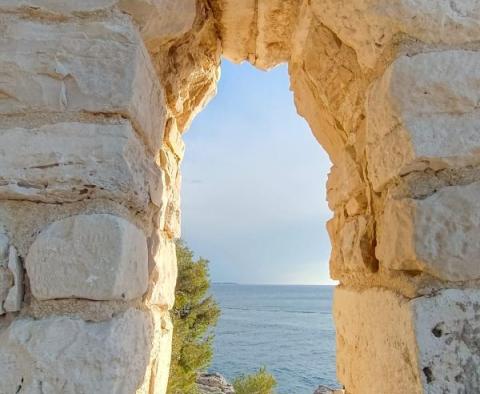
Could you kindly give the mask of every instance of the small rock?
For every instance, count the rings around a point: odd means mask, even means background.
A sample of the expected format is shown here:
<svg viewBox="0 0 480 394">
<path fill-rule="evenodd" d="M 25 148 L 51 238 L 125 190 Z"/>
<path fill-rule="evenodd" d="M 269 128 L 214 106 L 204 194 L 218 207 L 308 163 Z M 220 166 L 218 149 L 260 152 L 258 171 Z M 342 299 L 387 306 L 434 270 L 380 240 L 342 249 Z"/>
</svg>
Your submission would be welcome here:
<svg viewBox="0 0 480 394">
<path fill-rule="evenodd" d="M 326 386 L 320 385 L 315 391 L 313 394 L 345 394 L 345 390 L 341 389 L 337 389 Z"/>
<path fill-rule="evenodd" d="M 200 393 L 201 394 L 235 394 L 234 388 L 221 374 L 215 373 L 203 373 L 198 375 L 197 380 L 197 387 Z"/>
</svg>

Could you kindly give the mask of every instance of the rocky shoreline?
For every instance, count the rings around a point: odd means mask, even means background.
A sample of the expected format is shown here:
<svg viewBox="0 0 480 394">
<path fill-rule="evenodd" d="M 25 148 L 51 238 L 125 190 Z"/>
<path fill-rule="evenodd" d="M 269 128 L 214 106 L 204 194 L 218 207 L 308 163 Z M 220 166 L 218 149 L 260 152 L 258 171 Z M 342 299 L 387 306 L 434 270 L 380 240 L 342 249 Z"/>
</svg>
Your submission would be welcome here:
<svg viewBox="0 0 480 394">
<path fill-rule="evenodd" d="M 202 373 L 198 375 L 197 380 L 196 379 L 198 389 L 200 394 L 235 394 L 234 388 L 225 378 L 225 377 L 218 373 Z"/>
<path fill-rule="evenodd" d="M 200 394 L 235 394 L 234 387 L 227 380 L 224 376 L 218 373 L 200 373 L 197 378 L 197 387 Z M 321 385 L 315 390 L 313 394 L 345 394 L 345 391 L 342 389 L 335 389 L 327 386 Z"/>
</svg>

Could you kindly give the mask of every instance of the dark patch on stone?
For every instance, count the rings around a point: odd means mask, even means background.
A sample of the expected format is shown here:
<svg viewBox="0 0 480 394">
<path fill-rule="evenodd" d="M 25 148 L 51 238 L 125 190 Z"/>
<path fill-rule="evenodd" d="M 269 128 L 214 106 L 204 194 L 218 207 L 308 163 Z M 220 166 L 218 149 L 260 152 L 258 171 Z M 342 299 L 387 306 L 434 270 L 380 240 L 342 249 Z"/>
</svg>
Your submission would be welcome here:
<svg viewBox="0 0 480 394">
<path fill-rule="evenodd" d="M 439 338 L 443 335 L 443 331 L 441 325 L 442 327 L 443 323 L 442 321 L 441 323 L 439 323 L 432 329 L 432 333 L 435 337 Z"/>
<path fill-rule="evenodd" d="M 433 374 L 430 367 L 424 367 L 423 370 L 423 372 L 426 378 L 426 380 L 428 384 L 432 382 L 434 380 L 433 378 Z"/>
</svg>

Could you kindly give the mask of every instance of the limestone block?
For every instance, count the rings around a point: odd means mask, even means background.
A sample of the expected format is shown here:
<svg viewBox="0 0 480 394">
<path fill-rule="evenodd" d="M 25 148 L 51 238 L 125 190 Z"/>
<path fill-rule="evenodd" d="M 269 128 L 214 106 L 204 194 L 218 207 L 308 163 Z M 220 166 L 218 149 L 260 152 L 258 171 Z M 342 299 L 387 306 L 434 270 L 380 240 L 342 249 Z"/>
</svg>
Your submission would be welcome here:
<svg viewBox="0 0 480 394">
<path fill-rule="evenodd" d="M 39 113 L 71 112 L 116 113 L 130 118 L 152 150 L 157 150 L 161 145 L 165 120 L 165 107 L 164 94 L 143 43 L 131 21 L 127 17 L 113 16 L 109 19 L 74 19 L 66 23 L 44 23 L 40 20 L 30 20 L 5 14 L 2 18 L 2 33 L 0 41 L 0 114 Z"/>
<path fill-rule="evenodd" d="M 265 70 L 269 69 L 279 64 L 289 60 L 291 52 L 292 37 L 296 27 L 301 0 L 259 0 L 257 7 L 257 30 L 255 50 L 255 58 L 254 65 Z"/>
<path fill-rule="evenodd" d="M 32 128 L 19 127 L 0 130 L 0 194 L 0 198 L 50 202 L 69 202 L 95 198 L 105 198 L 125 202 L 138 209 L 145 210 L 151 199 L 157 205 L 161 204 L 161 172 L 136 136 L 130 122 L 126 121 L 119 124 L 61 123 Z"/>
<path fill-rule="evenodd" d="M 23 268 L 16 250 L 15 246 L 10 246 L 9 251 L 8 263 L 7 267 L 11 274 L 12 275 L 13 283 L 11 287 L 8 292 L 4 302 L 3 307 L 6 312 L 15 312 L 20 311 L 23 299 Z"/>
<path fill-rule="evenodd" d="M 180 161 L 183 159 L 185 151 L 185 145 L 183 140 L 182 135 L 178 129 L 176 121 L 172 119 L 172 120 L 166 129 L 165 141 L 174 154 L 175 154 Z"/>
<path fill-rule="evenodd" d="M 179 239 L 181 236 L 181 216 L 182 218 L 181 211 L 180 198 L 179 196 L 174 199 L 170 200 L 167 208 L 165 222 L 165 230 L 171 238 L 175 239 Z"/>
<path fill-rule="evenodd" d="M 334 164 L 341 162 L 344 149 L 350 133 L 356 133 L 364 116 L 362 103 L 365 96 L 366 82 L 362 76 L 354 51 L 347 46 L 342 44 L 334 34 L 315 20 L 305 20 L 306 16 L 301 16 L 298 23 L 299 31 L 295 36 L 292 56 L 289 63 L 289 71 L 292 90 L 294 94 L 297 111 L 308 121 L 313 133 L 322 146 L 326 150 Z"/>
<path fill-rule="evenodd" d="M 366 270 L 375 271 L 378 269 L 378 264 L 375 258 L 374 251 L 374 235 L 373 224 L 371 218 L 365 215 L 361 215 L 345 219 L 337 214 L 327 225 L 332 245 L 332 251 L 330 261 L 330 273 L 332 278 L 339 279 L 346 273 L 365 272 Z"/>
<path fill-rule="evenodd" d="M 196 16 L 196 0 L 157 0 L 152 2 L 151 0 L 118 0 L 119 9 L 132 15 L 132 16 L 139 26 L 141 34 L 148 48 L 153 51 L 157 50 L 159 46 L 167 42 L 180 37 L 192 29 Z"/>
<path fill-rule="evenodd" d="M 219 0 L 214 3 L 215 15 L 218 21 L 221 35 L 223 56 L 232 62 L 239 63 L 255 55 L 255 38 L 256 22 L 256 0 L 245 0 L 240 2 L 236 0 Z"/>
<path fill-rule="evenodd" d="M 151 356 L 144 383 L 134 394 L 165 394 L 167 391 L 171 357 L 173 326 L 171 321 L 169 311 L 160 312 L 157 310 L 152 314 L 154 327 L 154 338 L 152 341 L 152 349 L 150 355 Z"/>
<path fill-rule="evenodd" d="M 334 32 L 344 42 L 355 50 L 361 64 L 372 69 L 387 45 L 391 42 L 395 35 L 402 33 L 428 43 L 435 44 L 460 45 L 477 41 L 480 34 L 480 8 L 477 0 L 463 0 L 441 1 L 421 0 L 413 2 L 409 0 L 362 0 L 358 1 L 344 0 L 312 0 L 311 5 L 313 13 L 320 21 Z"/>
<path fill-rule="evenodd" d="M 335 288 L 333 311 L 335 322 L 337 339 L 336 343 L 337 371 L 338 378 L 345 387 L 347 393 L 364 394 L 380 393 L 399 394 L 422 394 L 420 373 L 417 364 L 416 348 L 414 326 L 407 299 L 387 290 L 373 288 L 362 292 L 340 287 Z"/>
<path fill-rule="evenodd" d="M 419 366 L 422 372 L 421 376 L 425 394 L 448 393 L 475 393 L 480 392 L 480 348 L 478 342 L 480 327 L 480 317 L 478 313 L 480 309 L 480 291 L 476 289 L 459 290 L 455 289 L 447 289 L 441 291 L 433 297 L 422 297 L 411 301 L 413 314 L 415 321 L 415 332 L 419 350 Z"/>
<path fill-rule="evenodd" d="M 358 394 L 385 393 L 397 394 L 412 393 L 476 393 L 480 388 L 480 374 L 478 367 L 480 360 L 480 352 L 477 344 L 480 321 L 478 314 L 480 307 L 480 291 L 448 289 L 440 291 L 434 295 L 420 297 L 409 300 L 391 291 L 375 288 L 363 291 L 357 291 L 340 287 L 335 289 L 334 310 L 337 334 L 337 372 L 340 380 L 346 387 L 346 391 Z"/>
<path fill-rule="evenodd" d="M 150 271 L 151 288 L 150 288 L 146 298 L 148 303 L 154 305 L 165 306 L 169 309 L 173 308 L 175 297 L 175 289 L 177 277 L 177 260 L 175 242 L 167 237 L 163 233 L 158 233 L 152 264 L 153 266 Z"/>
<path fill-rule="evenodd" d="M 351 155 L 344 151 L 338 155 L 338 159 L 332 167 L 327 179 L 327 198 L 330 209 L 333 210 L 337 207 L 348 202 L 349 199 L 365 190 L 365 183 L 363 182 L 359 166 L 355 162 Z"/>
<path fill-rule="evenodd" d="M 480 278 L 480 266 L 477 259 L 480 254 L 480 241 L 478 236 L 480 229 L 480 183 L 476 182 L 469 185 L 445 187 L 429 197 L 421 200 L 406 199 L 396 200 L 391 198 L 387 201 L 383 215 L 381 219 L 376 253 L 382 265 L 391 269 L 422 271 L 445 280 L 460 281 Z"/>
<path fill-rule="evenodd" d="M 148 255 L 146 238 L 142 231 L 124 219 L 108 214 L 94 214 L 73 216 L 53 223 L 38 235 L 31 247 L 26 258 L 26 268 L 30 281 L 32 293 L 35 298 L 42 300 L 61 298 L 82 298 L 94 300 L 130 300 L 143 295 L 147 291 L 148 275 Z"/>
<path fill-rule="evenodd" d="M 54 393 L 77 394 L 100 393 L 133 394 L 143 382 L 145 372 L 148 366 L 153 339 L 152 319 L 149 313 L 130 309 L 109 321 L 93 323 L 69 317 L 55 316 L 38 320 L 23 318 L 16 320 L 6 329 L 0 332 L 0 393 L 9 393 L 24 392 L 29 393 Z M 170 349 L 159 349 L 168 353 Z"/>
<path fill-rule="evenodd" d="M 30 9 L 30 11 L 39 10 L 46 12 L 49 12 L 62 15 L 77 13 L 94 12 L 110 8 L 119 0 L 89 0 L 75 1 L 53 0 L 0 0 L 0 9 L 10 11 L 18 10 L 19 8 Z"/>
<path fill-rule="evenodd" d="M 20 310 L 23 299 L 23 268 L 21 264 L 15 247 L 10 244 L 8 237 L 4 234 L 0 234 L 0 315 L 1 315 L 7 312 L 16 312 Z"/>
<path fill-rule="evenodd" d="M 480 100 L 480 52 L 461 50 L 450 51 L 426 53 L 413 56 L 404 56 L 396 60 L 387 70 L 383 77 L 374 84 L 370 92 L 367 105 L 368 139 L 367 150 L 370 174 L 374 188 L 379 191 L 395 177 L 416 170 L 422 170 L 429 167 L 435 170 L 449 166 L 459 167 L 480 163 L 480 112 L 477 107 Z"/>
</svg>

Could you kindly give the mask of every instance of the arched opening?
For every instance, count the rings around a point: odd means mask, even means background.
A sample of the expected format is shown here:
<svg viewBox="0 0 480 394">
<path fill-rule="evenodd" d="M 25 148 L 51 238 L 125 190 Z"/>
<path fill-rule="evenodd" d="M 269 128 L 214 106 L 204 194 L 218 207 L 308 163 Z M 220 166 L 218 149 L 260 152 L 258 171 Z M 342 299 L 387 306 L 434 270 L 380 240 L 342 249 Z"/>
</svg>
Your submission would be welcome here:
<svg viewBox="0 0 480 394">
<path fill-rule="evenodd" d="M 293 95 L 289 90 L 289 77 L 286 64 L 264 73 L 246 63 L 236 65 L 224 60 L 217 95 L 197 117 L 185 137 L 186 152 L 182 167 L 183 180 L 182 195 L 182 237 L 195 252 L 209 259 L 213 283 L 212 292 L 223 311 L 216 330 L 213 362 L 210 369 L 231 379 L 243 373 L 252 373 L 263 365 L 278 379 L 278 393 L 310 394 L 320 385 L 337 386 L 335 371 L 335 336 L 331 311 L 334 281 L 330 279 L 328 267 L 331 247 L 325 224 L 332 215 L 326 202 L 326 183 L 331 164 L 328 157 L 312 134 L 309 126 L 296 112 Z"/>
<path fill-rule="evenodd" d="M 333 162 L 327 188 L 329 206 L 335 214 L 327 225 L 332 244 L 330 272 L 341 283 L 335 288 L 334 306 L 337 346 L 337 375 L 349 394 L 480 392 L 478 333 L 480 329 L 480 241 L 480 151 L 479 114 L 480 92 L 480 9 L 476 1 L 211 0 L 91 0 L 82 2 L 41 0 L 0 0 L 0 170 L 0 392 L 106 392 L 166 392 L 172 333 L 170 311 L 174 302 L 176 270 L 175 241 L 180 235 L 180 162 L 183 156 L 182 134 L 215 90 L 221 55 L 235 62 L 248 61 L 263 70 L 287 62 L 297 108 Z"/>
</svg>

